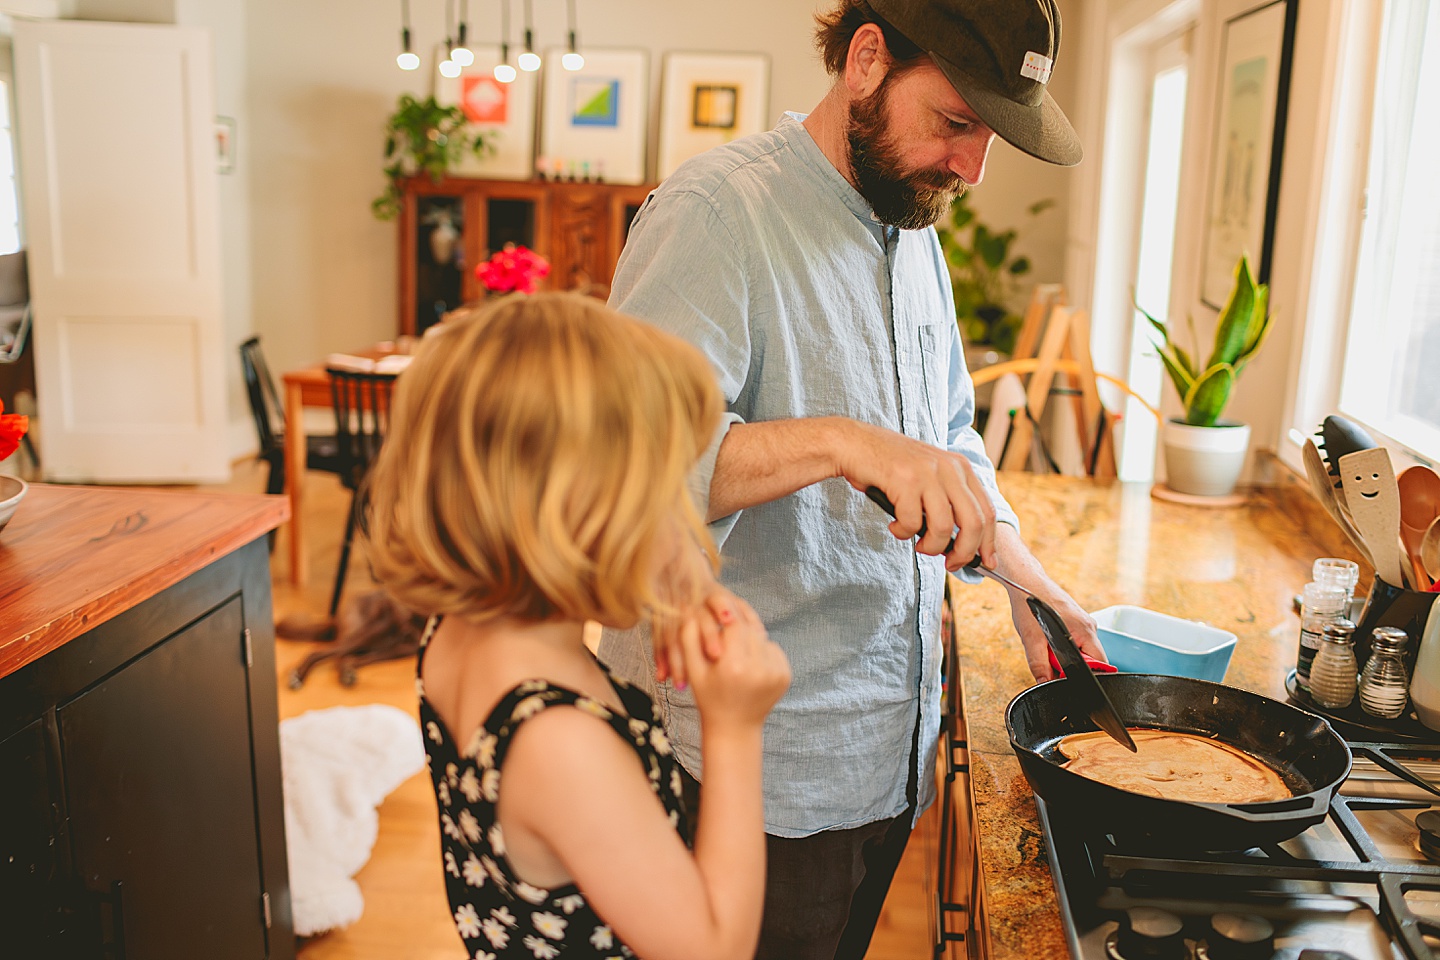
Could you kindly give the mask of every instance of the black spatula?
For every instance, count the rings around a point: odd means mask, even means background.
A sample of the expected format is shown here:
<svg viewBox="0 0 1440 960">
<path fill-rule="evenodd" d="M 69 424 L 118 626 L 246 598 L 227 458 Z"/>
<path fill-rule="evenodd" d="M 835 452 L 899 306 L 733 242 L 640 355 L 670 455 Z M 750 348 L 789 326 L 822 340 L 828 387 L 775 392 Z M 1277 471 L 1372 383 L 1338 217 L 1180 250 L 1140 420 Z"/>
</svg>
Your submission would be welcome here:
<svg viewBox="0 0 1440 960">
<path fill-rule="evenodd" d="M 972 570 L 1025 594 L 1027 605 L 1040 626 L 1063 671 L 1066 680 L 1074 680 L 1083 710 L 1100 729 L 1132 752 L 1137 752 L 1137 747 L 1110 700 L 1089 668 L 1062 619 L 1050 605 L 1036 597 L 1028 590 L 1003 575 L 984 566 L 978 555 L 966 565 L 966 569 Z M 895 514 L 893 505 L 883 491 L 870 486 L 865 492 L 867 496 L 893 518 Z M 953 537 L 947 550 L 955 543 Z M 918 535 L 924 535 L 924 525 Z"/>
</svg>

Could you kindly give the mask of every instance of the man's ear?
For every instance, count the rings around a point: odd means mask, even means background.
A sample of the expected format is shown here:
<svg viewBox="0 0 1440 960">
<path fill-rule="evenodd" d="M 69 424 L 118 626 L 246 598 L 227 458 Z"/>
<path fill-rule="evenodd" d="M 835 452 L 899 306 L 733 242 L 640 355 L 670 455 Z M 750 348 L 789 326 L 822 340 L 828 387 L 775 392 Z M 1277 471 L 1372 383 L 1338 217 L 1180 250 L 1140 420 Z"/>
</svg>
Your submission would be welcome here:
<svg viewBox="0 0 1440 960">
<path fill-rule="evenodd" d="M 844 82 L 852 99 L 862 99 L 869 96 L 878 89 L 891 64 L 891 59 L 881 28 L 876 23 L 868 23 L 861 26 L 852 37 L 845 65 Z"/>
</svg>

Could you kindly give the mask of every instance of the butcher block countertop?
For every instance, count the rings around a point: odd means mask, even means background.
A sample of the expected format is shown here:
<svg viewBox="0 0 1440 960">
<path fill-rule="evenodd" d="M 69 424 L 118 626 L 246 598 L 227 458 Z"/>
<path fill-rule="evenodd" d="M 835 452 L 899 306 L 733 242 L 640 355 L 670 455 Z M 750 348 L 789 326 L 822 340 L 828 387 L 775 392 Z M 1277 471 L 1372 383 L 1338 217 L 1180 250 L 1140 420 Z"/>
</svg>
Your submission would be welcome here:
<svg viewBox="0 0 1440 960">
<path fill-rule="evenodd" d="M 13 519 L 0 533 L 0 677 L 7 676 L 105 621 L 151 597 L 225 555 L 263 535 L 288 519 L 288 503 L 284 498 L 155 488 L 112 488 L 32 484 Z"/>
<path fill-rule="evenodd" d="M 1368 589 L 1371 572 L 1297 479 L 1287 474 L 1277 486 L 1256 489 L 1244 506 L 1227 509 L 1193 507 L 1152 499 L 1148 485 L 1099 485 L 1087 479 L 1002 472 L 1000 486 L 1020 517 L 1022 534 L 1051 575 L 1088 611 L 1126 603 L 1210 624 L 1238 635 L 1225 683 L 1283 700 L 1285 672 L 1295 664 L 1299 624 L 1292 608 L 1293 598 L 1309 580 L 1312 561 L 1324 555 L 1361 561 L 1360 596 Z M 1004 713 L 1009 701 L 1032 682 L 1014 630 L 1004 589 L 990 581 L 960 590 L 956 603 L 970 770 L 983 881 L 983 937 L 988 935 L 988 955 L 996 960 L 1068 956 L 1037 811 L 1005 732 Z"/>
</svg>

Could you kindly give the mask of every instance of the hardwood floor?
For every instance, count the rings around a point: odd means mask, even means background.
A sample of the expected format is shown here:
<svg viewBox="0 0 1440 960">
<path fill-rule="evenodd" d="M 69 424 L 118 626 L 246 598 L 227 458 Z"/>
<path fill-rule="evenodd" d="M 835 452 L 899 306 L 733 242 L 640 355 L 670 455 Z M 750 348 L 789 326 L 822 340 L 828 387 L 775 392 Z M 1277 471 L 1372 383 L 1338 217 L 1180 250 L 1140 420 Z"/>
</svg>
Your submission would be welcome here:
<svg viewBox="0 0 1440 960">
<path fill-rule="evenodd" d="M 365 899 L 364 915 L 352 926 L 317 937 L 301 945 L 300 960 L 454 960 L 465 957 L 447 907 L 438 855 L 439 836 L 434 800 L 424 771 L 399 786 L 379 808 L 379 836 L 371 857 L 356 878 Z M 276 620 L 291 616 L 321 617 L 327 608 L 349 496 L 332 476 L 312 472 L 307 478 L 305 504 L 312 582 L 302 591 L 290 586 L 283 531 L 271 560 Z M 933 886 L 938 844 L 937 808 L 932 808 L 915 831 L 881 918 L 867 960 L 919 960 L 930 957 L 933 905 L 925 891 Z M 415 713 L 413 658 L 362 667 L 353 687 L 342 686 L 332 665 L 321 663 L 299 691 L 288 688 L 287 675 L 310 651 L 323 645 L 277 640 L 280 715 L 282 719 L 327 706 L 384 703 Z M 264 466 L 240 464 L 228 489 L 258 492 L 264 490 Z M 347 580 L 347 596 L 371 586 L 362 544 L 355 547 Z"/>
</svg>

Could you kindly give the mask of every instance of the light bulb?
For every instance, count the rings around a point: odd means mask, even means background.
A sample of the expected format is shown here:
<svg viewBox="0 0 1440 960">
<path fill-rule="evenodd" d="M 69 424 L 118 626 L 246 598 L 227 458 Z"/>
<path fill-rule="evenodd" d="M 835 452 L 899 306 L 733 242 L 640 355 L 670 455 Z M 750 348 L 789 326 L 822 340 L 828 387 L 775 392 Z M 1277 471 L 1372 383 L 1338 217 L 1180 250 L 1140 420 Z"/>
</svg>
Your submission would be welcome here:
<svg viewBox="0 0 1440 960">
<path fill-rule="evenodd" d="M 455 63 L 461 67 L 470 66 L 474 61 L 474 53 L 466 47 L 462 46 L 458 46 L 450 52 L 450 59 Z"/>
<path fill-rule="evenodd" d="M 575 51 L 566 52 L 562 57 L 562 65 L 566 71 L 577 71 L 583 69 L 585 62 L 584 57 Z"/>
<path fill-rule="evenodd" d="M 412 71 L 418 69 L 420 62 L 420 58 L 413 52 L 406 51 L 399 54 L 396 59 L 397 64 L 401 70 Z"/>
<path fill-rule="evenodd" d="M 516 79 L 517 75 L 515 68 L 507 63 L 503 63 L 495 66 L 493 73 L 496 80 L 503 83 L 511 83 Z"/>
<path fill-rule="evenodd" d="M 454 78 L 459 76 L 461 72 L 461 66 L 452 60 L 448 59 L 440 63 L 438 68 L 441 75 L 448 78 Z"/>
<path fill-rule="evenodd" d="M 535 72 L 541 67 L 541 57 L 532 51 L 526 51 L 519 56 L 518 63 L 520 69 L 527 72 Z"/>
</svg>

